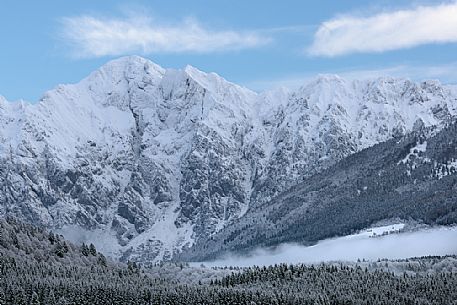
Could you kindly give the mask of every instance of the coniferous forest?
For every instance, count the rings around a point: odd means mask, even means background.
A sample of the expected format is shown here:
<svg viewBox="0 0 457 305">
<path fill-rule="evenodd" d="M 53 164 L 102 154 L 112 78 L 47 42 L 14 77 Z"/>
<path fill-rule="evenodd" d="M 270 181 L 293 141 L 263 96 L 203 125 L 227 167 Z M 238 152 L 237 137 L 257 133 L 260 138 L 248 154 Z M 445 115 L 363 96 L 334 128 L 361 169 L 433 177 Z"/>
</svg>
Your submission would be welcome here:
<svg viewBox="0 0 457 305">
<path fill-rule="evenodd" d="M 60 236 L 9 218 L 0 221 L 0 304 L 79 304 L 273 304 L 408 304 L 415 305 L 438 304 L 457 304 L 457 256 L 425 257 L 406 260 L 351 263 L 338 263 L 314 265 L 288 265 L 284 264 L 266 267 L 212 269 L 191 267 L 180 263 L 165 264 L 146 267 L 132 262 L 125 264 L 113 262 L 97 251 L 94 245 L 75 245 L 66 241 Z"/>
</svg>

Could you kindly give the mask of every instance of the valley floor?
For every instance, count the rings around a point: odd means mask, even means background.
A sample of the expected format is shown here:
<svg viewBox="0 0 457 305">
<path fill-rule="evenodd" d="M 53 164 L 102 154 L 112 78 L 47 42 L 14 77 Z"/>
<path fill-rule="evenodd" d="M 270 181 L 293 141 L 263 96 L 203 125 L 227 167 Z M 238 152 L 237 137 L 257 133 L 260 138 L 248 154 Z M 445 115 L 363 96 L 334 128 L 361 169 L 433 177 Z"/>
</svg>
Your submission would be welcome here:
<svg viewBox="0 0 457 305">
<path fill-rule="evenodd" d="M 291 264 L 277 264 L 273 266 L 253 267 L 227 267 L 221 268 L 193 267 L 183 263 L 166 263 L 145 267 L 132 262 L 125 264 L 112 261 L 97 251 L 93 245 L 77 246 L 56 235 L 9 218 L 0 220 L 0 305 L 39 304 L 53 305 L 74 304 L 107 304 L 145 305 L 152 304 L 180 304 L 185 305 L 202 304 L 324 304 L 329 305 L 344 304 L 453 305 L 457 305 L 457 256 L 430 256 L 412 259 L 365 261 L 351 263 Z"/>
<path fill-rule="evenodd" d="M 300 263 L 313 264 L 317 263 L 338 261 L 353 262 L 360 260 L 374 261 L 385 258 L 390 259 L 405 259 L 410 257 L 433 256 L 439 256 L 457 254 L 457 227 L 422 227 L 414 225 L 406 225 L 402 223 L 395 223 L 389 225 L 377 226 L 364 230 L 356 234 L 323 240 L 312 246 L 305 246 L 297 244 L 283 244 L 273 248 L 259 248 L 244 255 L 228 254 L 214 261 L 201 262 L 191 264 L 195 266 L 203 265 L 211 267 L 238 266 L 238 267 L 265 266 L 283 263 L 295 264 Z"/>
</svg>

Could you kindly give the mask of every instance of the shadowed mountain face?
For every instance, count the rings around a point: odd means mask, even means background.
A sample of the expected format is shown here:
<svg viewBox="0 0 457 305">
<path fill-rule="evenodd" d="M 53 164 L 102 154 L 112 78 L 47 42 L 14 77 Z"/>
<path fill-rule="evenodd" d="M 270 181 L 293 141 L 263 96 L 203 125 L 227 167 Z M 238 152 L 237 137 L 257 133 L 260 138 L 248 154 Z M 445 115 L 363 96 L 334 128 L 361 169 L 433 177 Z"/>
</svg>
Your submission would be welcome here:
<svg viewBox="0 0 457 305">
<path fill-rule="evenodd" d="M 432 225 L 449 225 L 457 223 L 457 123 L 453 123 L 439 131 L 429 129 L 412 133 L 399 140 L 393 139 L 363 150 L 344 159 L 328 169 L 306 179 L 301 183 L 284 192 L 266 204 L 251 209 L 237 222 L 229 226 L 209 239 L 200 242 L 182 256 L 187 259 L 202 260 L 214 259 L 225 251 L 247 251 L 261 246 L 266 247 L 288 242 L 311 244 L 323 239 L 350 234 L 367 227 L 376 222 L 388 219 L 414 220 Z"/>
<path fill-rule="evenodd" d="M 324 169 L 361 150 L 384 141 L 384 149 L 395 151 L 406 141 L 412 141 L 397 152 L 400 156 L 419 142 L 409 137 L 397 144 L 397 139 L 412 131 L 419 132 L 432 125 L 439 131 L 456 113 L 457 101 L 453 88 L 434 82 L 415 83 L 400 79 L 382 78 L 371 81 L 348 81 L 335 76 L 321 76 L 294 92 L 283 89 L 259 94 L 228 82 L 214 73 L 207 74 L 189 66 L 182 70 L 164 69 L 141 57 L 125 57 L 108 63 L 77 84 L 61 86 L 46 93 L 39 103 L 8 102 L 0 98 L 0 215 L 13 215 L 28 222 L 66 232 L 77 241 L 89 236 L 90 241 L 99 242 L 104 251 L 120 258 L 154 261 L 168 259 L 183 249 L 212 238 L 229 248 L 244 247 L 236 241 L 247 233 L 240 234 L 255 216 L 265 236 L 246 238 L 268 244 L 294 239 L 311 241 L 352 230 L 393 214 L 378 214 L 377 208 L 386 211 L 396 204 L 388 198 L 401 196 L 387 191 L 378 193 L 380 200 L 363 203 L 372 182 L 352 167 L 353 173 L 330 176 Z M 356 166 L 380 171 L 396 159 L 389 155 L 375 163 L 382 153 L 375 153 L 362 164 L 350 157 L 337 166 L 354 162 Z M 415 176 L 420 167 L 409 168 L 407 162 L 392 167 L 404 181 L 423 181 Z M 357 204 L 369 205 L 373 216 L 365 218 L 355 217 Z M 348 210 L 352 211 L 351 225 L 338 225 L 338 218 Z M 418 193 L 419 183 L 398 191 L 403 197 Z M 436 174 L 427 184 L 441 184 L 451 177 Z M 319 229 L 318 223 L 335 222 L 334 228 Z M 405 209 L 404 217 L 413 217 L 417 209 Z M 314 229 L 305 234 L 301 231 L 305 224 Z M 441 211 L 433 222 L 444 222 Z M 400 187 L 403 182 L 386 182 Z M 445 164 L 443 160 L 436 159 L 437 164 Z M 226 248 L 218 245 L 214 251 Z M 290 192 L 282 193 L 297 184 Z"/>
</svg>

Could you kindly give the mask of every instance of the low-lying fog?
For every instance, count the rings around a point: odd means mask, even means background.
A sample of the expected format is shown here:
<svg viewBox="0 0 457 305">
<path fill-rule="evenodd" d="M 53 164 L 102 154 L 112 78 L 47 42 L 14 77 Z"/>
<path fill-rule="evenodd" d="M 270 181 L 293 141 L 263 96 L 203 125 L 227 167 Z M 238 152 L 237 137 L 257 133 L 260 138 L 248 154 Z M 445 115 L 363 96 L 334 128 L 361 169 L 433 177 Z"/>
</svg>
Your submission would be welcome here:
<svg viewBox="0 0 457 305">
<path fill-rule="evenodd" d="M 321 241 L 315 245 L 307 247 L 294 244 L 285 244 L 280 246 L 273 250 L 258 249 L 245 256 L 231 255 L 227 255 L 219 260 L 210 262 L 203 262 L 204 265 L 209 267 L 216 266 L 236 266 L 243 267 L 256 265 L 259 266 L 283 263 L 315 263 L 340 260 L 345 261 L 357 261 L 358 259 L 375 260 L 381 258 L 398 259 L 412 257 L 434 255 L 444 255 L 457 254 L 457 227 L 442 227 L 396 234 L 392 234 L 380 237 L 371 238 L 366 234 L 359 234 Z M 197 263 L 194 265 L 199 265 L 202 263 Z"/>
</svg>

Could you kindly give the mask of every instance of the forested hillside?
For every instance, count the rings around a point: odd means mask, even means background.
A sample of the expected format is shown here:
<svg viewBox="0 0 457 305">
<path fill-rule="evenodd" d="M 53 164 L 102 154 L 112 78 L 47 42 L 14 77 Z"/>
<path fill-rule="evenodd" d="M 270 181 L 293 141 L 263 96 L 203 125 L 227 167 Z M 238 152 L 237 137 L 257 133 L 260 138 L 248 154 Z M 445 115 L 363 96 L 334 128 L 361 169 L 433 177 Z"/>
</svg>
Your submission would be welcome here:
<svg viewBox="0 0 457 305">
<path fill-rule="evenodd" d="M 281 265 L 269 267 L 235 268 L 208 270 L 188 267 L 178 264 L 173 267 L 166 265 L 143 268 L 134 263 L 118 264 L 107 259 L 92 246 L 76 246 L 55 235 L 9 218 L 0 220 L 0 305 L 35 304 L 79 304 L 142 304 L 273 304 L 415 304 L 428 305 L 457 304 L 457 258 L 452 256 L 446 257 L 432 257 L 399 261 L 362 262 L 355 264 L 325 264 L 316 266 L 296 265 Z"/>
<path fill-rule="evenodd" d="M 457 282 L 457 274 L 452 272 L 429 275 L 418 275 L 408 276 L 405 272 L 403 276 L 396 276 L 392 273 L 378 270 L 370 272 L 367 267 L 363 269 L 359 266 L 353 268 L 343 265 L 338 266 L 332 265 L 309 266 L 301 265 L 288 265 L 284 264 L 267 267 L 258 267 L 250 268 L 240 273 L 235 273 L 224 278 L 216 283 L 217 286 L 226 287 L 232 287 L 237 290 L 246 290 L 252 292 L 257 292 L 268 295 L 271 302 L 266 304 L 400 304 L 457 304 L 457 291 L 454 286 Z"/>
</svg>

